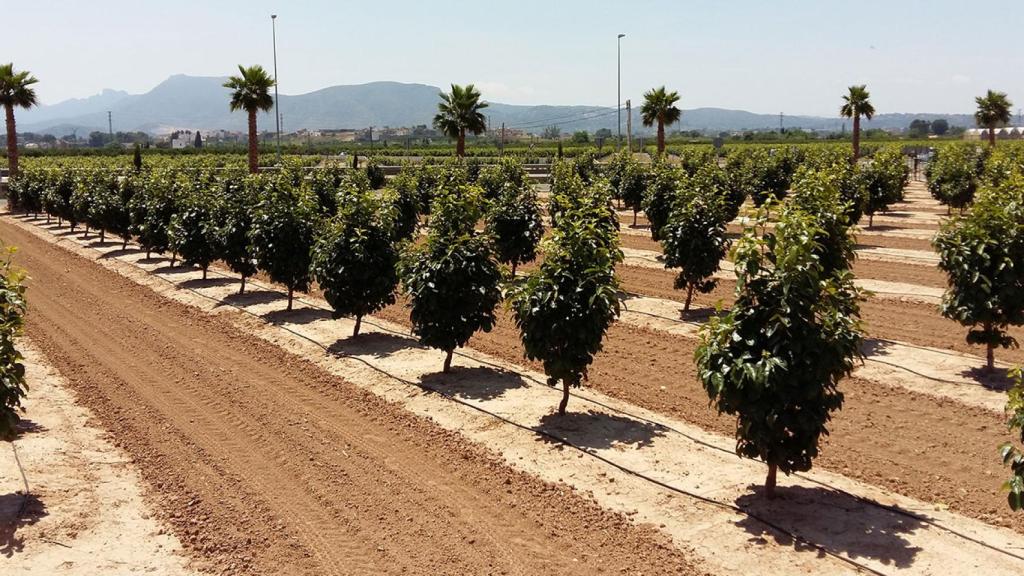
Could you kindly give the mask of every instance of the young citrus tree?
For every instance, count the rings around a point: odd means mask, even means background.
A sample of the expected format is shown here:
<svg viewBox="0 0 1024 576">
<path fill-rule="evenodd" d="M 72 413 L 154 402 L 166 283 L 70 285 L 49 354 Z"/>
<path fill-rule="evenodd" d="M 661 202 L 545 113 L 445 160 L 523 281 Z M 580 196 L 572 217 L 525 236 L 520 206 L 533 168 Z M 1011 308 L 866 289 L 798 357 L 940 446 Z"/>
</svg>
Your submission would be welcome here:
<svg viewBox="0 0 1024 576">
<path fill-rule="evenodd" d="M 145 181 L 136 191 L 129 204 L 132 232 L 138 239 L 140 246 L 146 250 L 147 259 L 151 257 L 152 252 L 163 252 L 169 248 L 168 226 L 175 211 L 175 172 L 168 170 L 160 170 L 139 176 Z"/>
<path fill-rule="evenodd" d="M 511 265 L 511 274 L 515 275 L 518 264 L 534 260 L 538 244 L 544 232 L 540 206 L 536 193 L 528 183 L 524 182 L 517 184 L 510 182 L 503 186 L 490 203 L 487 211 L 485 230 L 492 240 L 498 261 Z"/>
<path fill-rule="evenodd" d="M 22 355 L 17 348 L 17 341 L 23 331 L 26 308 L 24 277 L 24 272 L 12 265 L 13 248 L 7 248 L 5 260 L 0 264 L 0 439 L 12 439 L 16 433 L 16 426 L 19 420 L 18 412 L 21 407 L 21 401 L 26 395 L 28 388 L 25 378 L 25 368 Z"/>
<path fill-rule="evenodd" d="M 679 199 L 687 177 L 683 172 L 665 162 L 656 162 L 653 167 L 644 194 L 642 207 L 650 223 L 651 237 L 655 240 L 660 240 L 662 229 L 667 223 L 676 203 Z"/>
<path fill-rule="evenodd" d="M 208 266 L 223 255 L 221 228 L 224 218 L 223 202 L 216 188 L 212 190 L 202 186 L 196 186 L 184 194 L 178 201 L 178 209 L 171 219 L 168 229 L 169 245 L 172 250 L 181 255 L 184 264 L 199 266 L 203 274 L 202 279 L 207 279 Z"/>
<path fill-rule="evenodd" d="M 353 335 L 358 336 L 363 316 L 373 313 L 395 302 L 395 289 L 398 283 L 397 268 L 399 257 L 389 223 L 380 221 L 381 212 L 377 201 L 367 194 L 341 207 L 337 215 L 326 221 L 321 228 L 313 247 L 311 264 L 312 274 L 333 310 L 332 317 L 354 316 L 356 321 Z"/>
<path fill-rule="evenodd" d="M 926 176 L 929 190 L 934 198 L 951 209 L 957 209 L 961 211 L 972 202 L 979 186 L 979 176 L 984 168 L 985 152 L 972 144 L 949 144 L 939 149 L 934 158 L 926 167 Z"/>
<path fill-rule="evenodd" d="M 310 252 L 314 241 L 315 227 L 318 221 L 318 207 L 311 191 L 295 185 L 288 174 L 280 174 L 266 180 L 267 185 L 254 211 L 249 237 L 258 267 L 268 273 L 272 281 L 285 285 L 288 290 L 287 310 L 292 310 L 295 290 L 307 291 L 310 283 Z"/>
<path fill-rule="evenodd" d="M 848 201 L 844 199 L 840 188 L 842 184 L 846 167 L 838 166 L 834 169 L 815 170 L 807 168 L 801 168 L 794 177 L 793 192 L 786 207 L 803 211 L 813 217 L 817 227 L 814 250 L 825 273 L 830 274 L 849 270 L 856 255 L 855 248 L 856 242 L 851 232 L 851 222 Z"/>
<path fill-rule="evenodd" d="M 383 194 L 383 201 L 382 208 L 387 213 L 392 237 L 395 241 L 410 240 L 414 235 L 419 224 L 420 200 L 417 177 L 411 171 L 403 168 L 401 172 L 390 181 L 390 186 Z"/>
<path fill-rule="evenodd" d="M 996 347 L 1016 346 L 1017 342 L 1007 331 L 1008 326 L 1024 325 L 1024 188 L 1024 176 L 1018 175 L 1009 178 L 1001 187 L 983 190 L 971 211 L 944 224 L 933 243 L 940 257 L 939 267 L 947 274 L 949 285 L 942 301 L 942 314 L 970 328 L 966 342 L 986 346 L 986 368 L 994 371 L 994 351 Z"/>
<path fill-rule="evenodd" d="M 580 386 L 595 355 L 601 350 L 603 337 L 609 326 L 619 314 L 618 285 L 614 270 L 623 257 L 618 245 L 617 223 L 608 188 L 592 188 L 585 190 L 581 187 L 570 197 L 575 200 L 566 206 L 550 239 L 545 242 L 544 260 L 538 269 L 510 289 L 510 302 L 527 358 L 542 361 L 549 385 L 556 386 L 561 382 L 563 395 L 558 408 L 559 414 L 565 413 L 571 388 Z"/>
<path fill-rule="evenodd" d="M 1008 504 L 1012 510 L 1018 511 L 1024 508 L 1024 452 L 1009 442 L 1000 446 L 1000 452 L 1004 465 L 1010 466 L 1011 476 L 1003 485 L 1003 489 L 1007 491 Z M 1004 411 L 1009 415 L 1008 424 L 1009 431 L 1018 433 L 1021 442 L 1024 443 L 1024 378 L 1019 367 L 1011 371 L 1010 375 L 1014 383 L 1013 387 L 1008 391 L 1008 400 Z"/>
<path fill-rule="evenodd" d="M 432 209 L 433 223 L 426 242 L 408 249 L 401 261 L 399 270 L 404 292 L 409 296 L 413 331 L 424 345 L 446 351 L 443 371 L 449 373 L 454 349 L 465 345 L 477 330 L 490 331 L 495 323 L 494 309 L 501 299 L 499 285 L 501 273 L 486 237 L 473 229 L 481 214 L 482 190 L 476 186 L 462 185 L 437 191 Z"/>
<path fill-rule="evenodd" d="M 895 146 L 888 146 L 880 149 L 873 155 L 870 163 L 862 168 L 863 179 L 867 192 L 867 199 L 865 211 L 869 216 L 869 228 L 873 226 L 873 216 L 880 211 L 885 212 L 891 204 L 903 198 L 903 191 L 909 180 L 909 168 L 905 161 L 901 150 Z"/>
<path fill-rule="evenodd" d="M 255 207 L 259 202 L 266 177 L 258 174 L 248 176 L 243 179 L 232 177 L 222 180 L 220 188 L 223 193 L 223 220 L 219 230 L 222 258 L 230 269 L 241 276 L 240 294 L 244 294 L 246 279 L 258 271 L 255 253 L 250 238 Z"/>
<path fill-rule="evenodd" d="M 689 311 L 694 291 L 705 293 L 712 291 L 718 283 L 714 275 L 720 268 L 720 262 L 726 255 L 729 245 L 726 233 L 726 210 L 723 197 L 712 190 L 696 189 L 678 202 L 661 234 L 661 238 L 665 259 L 665 267 L 671 269 L 680 268 L 674 284 L 676 289 L 685 289 L 687 293 L 683 312 Z"/>
<path fill-rule="evenodd" d="M 644 166 L 635 160 L 629 152 L 625 151 L 619 153 L 621 168 L 617 184 L 616 196 L 620 198 L 627 208 L 633 210 L 633 226 L 637 226 L 637 215 L 642 206 L 648 182 L 648 173 Z"/>
<path fill-rule="evenodd" d="M 529 186 L 528 176 L 520 160 L 514 157 L 505 157 L 500 160 L 498 164 L 487 166 L 481 169 L 475 183 L 484 190 L 484 196 L 488 201 L 496 199 L 506 185 L 518 187 Z"/>
<path fill-rule="evenodd" d="M 848 270 L 829 272 L 820 264 L 815 241 L 824 231 L 816 225 L 814 216 L 797 208 L 784 209 L 773 231 L 759 236 L 754 228 L 746 230 L 735 251 L 737 284 L 735 305 L 727 312 L 719 313 L 702 328 L 696 358 L 700 379 L 717 411 L 737 417 L 737 452 L 740 456 L 760 459 L 769 465 L 764 494 L 774 498 L 777 470 L 789 473 L 809 470 L 832 413 L 842 407 L 843 396 L 837 387 L 842 377 L 849 375 L 861 353 L 862 336 L 859 325 L 859 293 Z"/>
</svg>

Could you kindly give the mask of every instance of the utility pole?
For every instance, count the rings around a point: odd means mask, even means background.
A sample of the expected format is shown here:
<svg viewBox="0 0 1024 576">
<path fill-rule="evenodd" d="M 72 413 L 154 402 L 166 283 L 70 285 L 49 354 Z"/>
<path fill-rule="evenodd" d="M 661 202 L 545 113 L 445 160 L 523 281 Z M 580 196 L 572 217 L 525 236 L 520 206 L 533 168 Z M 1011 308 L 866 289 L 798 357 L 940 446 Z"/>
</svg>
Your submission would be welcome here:
<svg viewBox="0 0 1024 576">
<path fill-rule="evenodd" d="M 372 154 L 373 146 L 373 126 L 369 126 L 369 136 L 370 148 Z"/>
<path fill-rule="evenodd" d="M 625 103 L 626 104 L 627 118 L 627 145 L 628 149 L 632 154 L 631 122 L 632 120 L 631 111 L 631 103 L 628 98 Z"/>
<path fill-rule="evenodd" d="M 784 133 L 784 126 L 783 122 L 784 114 L 780 111 L 779 117 L 780 135 Z"/>
<path fill-rule="evenodd" d="M 617 37 L 617 102 L 618 136 L 617 149 L 621 149 L 622 139 L 621 101 L 621 39 L 626 35 L 621 33 Z"/>
<path fill-rule="evenodd" d="M 274 75 L 274 98 L 275 116 L 277 133 L 276 137 L 277 151 L 277 161 L 280 165 L 281 157 L 281 118 L 278 105 L 279 100 L 278 89 L 278 77 L 276 51 L 276 14 L 272 14 L 273 55 Z"/>
<path fill-rule="evenodd" d="M 505 124 L 503 121 L 501 128 L 500 146 L 499 155 L 503 156 L 504 149 L 505 143 Z"/>
<path fill-rule="evenodd" d="M 113 143 L 114 141 L 114 136 L 112 128 L 112 113 L 111 111 L 107 111 L 108 115 L 108 129 L 110 137 L 110 142 Z"/>
</svg>

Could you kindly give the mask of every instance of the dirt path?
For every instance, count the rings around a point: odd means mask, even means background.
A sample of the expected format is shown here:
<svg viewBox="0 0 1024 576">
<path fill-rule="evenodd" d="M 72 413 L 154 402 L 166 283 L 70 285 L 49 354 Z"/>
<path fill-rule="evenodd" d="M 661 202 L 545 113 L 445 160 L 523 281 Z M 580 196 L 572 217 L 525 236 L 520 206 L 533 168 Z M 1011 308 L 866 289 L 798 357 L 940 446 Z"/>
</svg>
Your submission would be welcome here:
<svg viewBox="0 0 1024 576">
<path fill-rule="evenodd" d="M 161 261 L 138 264 L 175 284 L 218 299 L 226 298 L 262 319 L 250 321 L 252 333 L 303 352 L 334 372 L 352 374 L 376 391 L 502 452 L 507 460 L 546 478 L 562 480 L 590 493 L 610 508 L 630 510 L 636 521 L 658 523 L 679 542 L 692 542 L 703 558 L 724 573 L 845 573 L 851 566 L 822 554 L 826 551 L 885 573 L 1013 573 L 1024 561 L 1000 551 L 1018 549 L 1020 537 L 944 511 L 944 506 L 907 499 L 831 474 L 816 471 L 809 478 L 787 478 L 783 500 L 775 504 L 763 502 L 750 493 L 750 481 L 763 475 L 763 466 L 734 458 L 730 439 L 598 394 L 586 393 L 598 404 L 573 403 L 577 412 L 563 420 L 549 416 L 556 392 L 538 384 L 541 376 L 472 352 L 458 360 L 455 376 L 439 379 L 434 372 L 441 361 L 437 351 L 418 349 L 405 337 L 367 325 L 374 335 L 355 340 L 345 337 L 351 328 L 349 320 L 333 321 L 324 312 L 301 305 L 295 312 L 282 313 L 282 295 L 263 290 L 241 299 L 230 299 L 236 282 L 197 281 L 198 271 L 161 268 Z M 683 371 L 648 373 L 647 352 L 687 364 L 688 358 L 647 341 L 630 356 L 602 354 L 630 368 L 611 375 L 621 386 L 633 381 L 637 366 L 644 366 L 644 387 L 679 378 Z M 214 312 L 226 309 L 130 269 L 120 261 L 104 263 L 175 299 L 183 299 Z M 503 424 L 430 395 L 420 394 L 409 382 L 418 381 L 441 386 L 442 393 L 516 421 L 515 427 Z M 720 508 L 728 503 L 802 535 L 797 542 L 765 526 L 761 521 Z M 583 449 L 581 453 L 538 442 L 534 430 L 566 436 Z M 664 489 L 583 456 L 588 452 L 663 482 Z M 913 511 L 910 515 L 870 504 L 824 486 L 831 486 Z M 321 342 L 341 358 L 318 354 L 317 349 L 286 333 L 283 328 Z M 705 401 L 689 403 L 709 414 Z M 507 340 L 501 342 L 504 353 L 515 353 Z M 138 255 L 125 255 L 124 261 L 139 261 Z M 382 377 L 380 369 L 401 378 Z M 656 425 L 640 418 L 661 420 Z M 867 470 L 878 469 L 865 461 Z"/>
<path fill-rule="evenodd" d="M 235 329 L 231 323 L 163 299 L 151 290 L 41 240 L 6 222 L 0 225 L 4 242 L 20 246 L 18 261 L 31 275 L 28 333 L 127 452 L 137 459 L 144 476 L 162 497 L 159 505 L 188 549 L 211 569 L 258 573 L 333 574 L 431 573 L 592 574 L 597 570 L 687 574 L 694 568 L 655 531 L 637 528 L 568 490 L 508 469 L 483 450 L 312 365 Z"/>
<path fill-rule="evenodd" d="M 153 515 L 151 504 L 144 501 L 143 480 L 129 455 L 114 447 L 108 434 L 92 425 L 95 417 L 76 402 L 65 381 L 26 337 L 18 345 L 25 356 L 26 378 L 31 390 L 25 402 L 27 412 L 19 426 L 21 433 L 14 443 L 17 459 L 10 443 L 0 443 L 0 562 L 4 574 L 85 574 L 99 576 L 152 573 L 174 576 L 191 575 L 179 541 Z M 29 497 L 25 497 L 21 470 L 29 485 Z"/>
</svg>

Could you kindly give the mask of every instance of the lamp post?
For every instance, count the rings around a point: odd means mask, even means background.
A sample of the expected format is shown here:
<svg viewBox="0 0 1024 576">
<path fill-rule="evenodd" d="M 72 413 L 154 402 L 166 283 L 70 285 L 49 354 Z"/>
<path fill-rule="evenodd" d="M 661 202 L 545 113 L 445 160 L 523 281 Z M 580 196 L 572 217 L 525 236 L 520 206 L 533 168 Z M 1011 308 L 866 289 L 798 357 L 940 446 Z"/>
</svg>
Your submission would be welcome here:
<svg viewBox="0 0 1024 576">
<path fill-rule="evenodd" d="M 280 164 L 281 148 L 280 115 L 278 105 L 279 100 L 278 91 L 278 78 L 276 52 L 276 14 L 271 14 L 272 23 L 273 45 L 274 84 L 274 101 L 276 128 L 276 140 L 277 158 L 278 164 Z"/>
<path fill-rule="evenodd" d="M 618 144 L 617 148 L 621 148 L 622 141 L 621 118 L 621 40 L 626 34 L 620 33 L 617 37 L 617 100 L 618 140 Z"/>
</svg>

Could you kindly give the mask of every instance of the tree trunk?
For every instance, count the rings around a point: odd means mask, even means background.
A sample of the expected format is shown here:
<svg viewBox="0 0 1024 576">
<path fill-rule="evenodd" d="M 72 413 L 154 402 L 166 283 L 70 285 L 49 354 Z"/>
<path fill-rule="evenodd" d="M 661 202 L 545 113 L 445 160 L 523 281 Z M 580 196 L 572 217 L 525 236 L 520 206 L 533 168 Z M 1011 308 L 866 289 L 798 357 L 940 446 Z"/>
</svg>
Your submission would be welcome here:
<svg viewBox="0 0 1024 576">
<path fill-rule="evenodd" d="M 457 148 L 456 152 L 458 157 L 464 157 L 465 153 L 465 129 L 460 129 L 457 141 Z"/>
<path fill-rule="evenodd" d="M 356 320 L 354 330 L 353 332 L 353 336 L 358 336 L 360 331 L 362 317 L 361 313 L 360 315 L 356 315 Z"/>
<path fill-rule="evenodd" d="M 768 466 L 768 472 L 765 484 L 765 496 L 769 499 L 774 499 L 776 495 L 775 491 L 777 480 L 777 464 L 771 462 Z"/>
<path fill-rule="evenodd" d="M 994 362 L 994 350 L 995 346 L 993 342 L 986 343 L 986 372 L 993 373 L 995 369 Z M 983 327 L 985 332 L 991 335 L 992 329 L 992 322 L 990 321 L 984 323 Z"/>
<path fill-rule="evenodd" d="M 853 148 L 853 162 L 855 163 L 858 161 L 860 153 L 860 114 L 855 114 L 853 118 L 853 132 L 852 136 Z"/>
<path fill-rule="evenodd" d="M 238 294 L 240 295 L 244 294 L 245 287 L 246 281 L 246 276 L 243 274 L 241 277 L 241 285 Z"/>
<path fill-rule="evenodd" d="M 450 373 L 451 369 L 451 365 L 453 356 L 453 350 L 448 350 L 446 356 L 443 366 L 443 373 Z"/>
<path fill-rule="evenodd" d="M 175 267 L 177 260 L 177 256 L 176 252 L 172 251 L 172 253 L 170 265 L 171 268 Z"/>
<path fill-rule="evenodd" d="M 202 267 L 202 278 L 204 281 L 207 280 L 208 265 Z"/>
<path fill-rule="evenodd" d="M 687 295 L 685 303 L 683 312 L 685 313 L 689 312 L 691 302 L 694 289 L 694 284 L 689 283 L 687 289 Z"/>
<path fill-rule="evenodd" d="M 82 237 L 82 239 L 88 239 L 89 235 L 89 225 L 85 223 L 84 233 Z"/>
<path fill-rule="evenodd" d="M 288 301 L 286 310 L 291 311 L 293 308 L 293 297 L 294 289 L 291 287 L 289 287 L 288 292 Z"/>
<path fill-rule="evenodd" d="M 872 228 L 873 226 L 873 213 L 869 213 L 869 228 Z"/>
<path fill-rule="evenodd" d="M 559 415 L 565 415 L 569 398 L 570 390 L 570 383 L 568 379 L 563 378 L 563 395 L 561 400 L 559 404 L 558 411 Z"/>
<path fill-rule="evenodd" d="M 105 229 L 100 228 L 100 242 L 101 244 L 105 242 Z"/>
<path fill-rule="evenodd" d="M 657 137 L 657 147 L 659 156 L 664 154 L 665 148 L 665 129 L 663 121 L 659 120 L 658 122 Z"/>
<path fill-rule="evenodd" d="M 258 140 L 256 114 L 256 109 L 248 110 L 248 161 L 250 174 L 258 172 Z"/>
<path fill-rule="evenodd" d="M 130 236 L 126 235 L 123 238 L 122 247 L 122 251 L 126 250 L 127 249 L 127 245 L 129 241 L 129 237 Z"/>
<path fill-rule="evenodd" d="M 637 225 L 637 214 L 638 212 L 635 208 L 633 211 L 633 222 L 632 227 L 634 227 L 634 229 Z"/>
<path fill-rule="evenodd" d="M 16 177 L 18 173 L 18 159 L 17 140 L 16 125 L 13 104 L 5 104 L 8 161 L 9 167 L 9 177 L 12 178 Z"/>
<path fill-rule="evenodd" d="M 990 146 L 994 148 L 996 145 L 996 141 L 995 126 L 990 124 L 989 129 L 989 142 Z"/>
<path fill-rule="evenodd" d="M 514 279 L 516 274 L 517 268 L 518 260 L 514 259 L 512 262 L 512 268 L 511 270 L 512 276 Z"/>
</svg>

